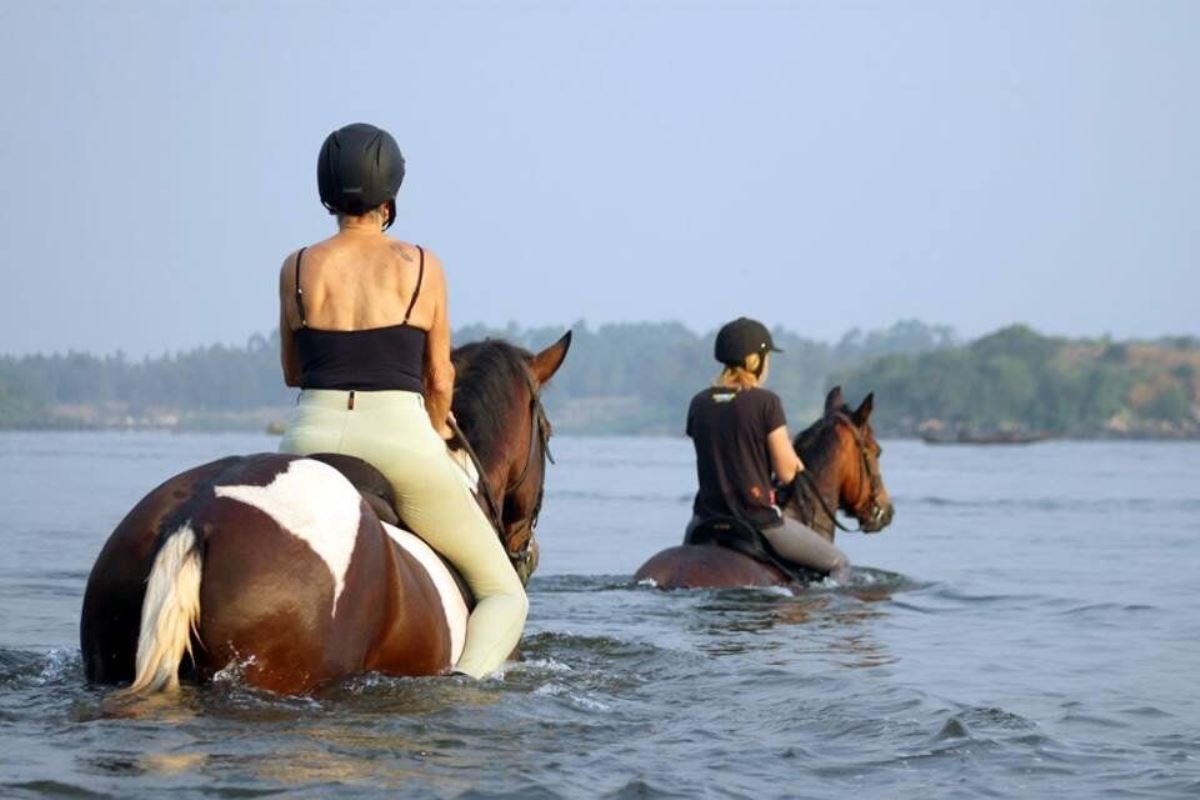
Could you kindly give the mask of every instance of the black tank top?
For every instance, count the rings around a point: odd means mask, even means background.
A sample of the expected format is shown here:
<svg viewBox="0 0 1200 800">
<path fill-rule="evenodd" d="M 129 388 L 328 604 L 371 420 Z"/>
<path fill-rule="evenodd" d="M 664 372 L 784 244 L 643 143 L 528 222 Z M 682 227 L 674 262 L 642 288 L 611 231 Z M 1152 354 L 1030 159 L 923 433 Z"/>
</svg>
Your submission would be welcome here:
<svg viewBox="0 0 1200 800">
<path fill-rule="evenodd" d="M 300 280 L 300 272 L 303 247 L 297 255 L 295 269 L 296 295 L 301 327 L 294 332 L 296 348 L 301 365 L 301 389 L 370 390 L 400 390 L 423 393 L 423 366 L 427 335 L 425 330 L 409 325 L 408 321 L 419 295 L 424 272 L 424 250 L 417 246 L 420 256 L 418 280 L 402 323 L 384 327 L 351 331 L 335 331 L 310 328 L 307 324 Z"/>
</svg>

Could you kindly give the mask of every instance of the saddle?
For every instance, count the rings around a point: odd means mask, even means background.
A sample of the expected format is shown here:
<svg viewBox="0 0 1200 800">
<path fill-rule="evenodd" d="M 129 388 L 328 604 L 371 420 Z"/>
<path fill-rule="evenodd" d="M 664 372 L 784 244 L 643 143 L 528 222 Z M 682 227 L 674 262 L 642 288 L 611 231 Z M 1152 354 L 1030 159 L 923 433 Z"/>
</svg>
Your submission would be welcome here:
<svg viewBox="0 0 1200 800">
<path fill-rule="evenodd" d="M 390 483 L 379 470 L 367 462 L 357 457 L 333 453 L 317 453 L 305 457 L 328 464 L 338 470 L 359 491 L 363 498 L 381 521 L 397 527 L 403 527 L 400 517 L 396 509 L 396 498 Z"/>
<path fill-rule="evenodd" d="M 692 521 L 685 530 L 684 545 L 710 545 L 726 548 L 773 567 L 797 583 L 810 583 L 820 581 L 825 577 L 822 573 L 796 564 L 784 558 L 776 552 L 758 529 L 750 523 L 734 517 L 724 516 L 715 516 Z"/>
</svg>

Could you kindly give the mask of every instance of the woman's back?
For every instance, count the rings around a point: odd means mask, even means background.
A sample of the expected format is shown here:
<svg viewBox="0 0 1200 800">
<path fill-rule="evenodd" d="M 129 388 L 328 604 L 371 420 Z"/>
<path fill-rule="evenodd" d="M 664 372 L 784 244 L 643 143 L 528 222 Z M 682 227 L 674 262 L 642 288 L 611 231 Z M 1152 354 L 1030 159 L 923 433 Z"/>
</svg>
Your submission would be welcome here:
<svg viewBox="0 0 1200 800">
<path fill-rule="evenodd" d="M 694 396 L 688 411 L 686 433 L 692 439 L 696 454 L 699 489 L 692 509 L 697 516 L 734 516 L 746 519 L 757 525 L 766 525 L 779 520 L 774 505 L 768 435 L 786 424 L 779 396 L 762 388 L 737 389 L 711 386 Z"/>
<path fill-rule="evenodd" d="M 362 331 L 404 324 L 423 330 L 431 329 L 437 310 L 438 286 L 441 282 L 440 266 L 414 245 L 377 236 L 366 236 L 348 229 L 289 258 L 292 269 L 284 268 L 281 278 L 292 283 L 290 294 L 295 295 L 296 259 L 300 258 L 299 279 L 300 300 L 287 310 L 287 329 L 294 331 L 304 328 L 320 331 Z"/>
<path fill-rule="evenodd" d="M 425 387 L 425 359 L 430 331 L 443 313 L 444 283 L 438 263 L 421 248 L 346 225 L 336 236 L 296 253 L 285 262 L 281 275 L 281 299 L 291 297 L 294 302 L 284 302 L 283 326 L 294 340 L 296 383 L 304 388 L 347 390 L 401 390 L 422 393 Z"/>
</svg>

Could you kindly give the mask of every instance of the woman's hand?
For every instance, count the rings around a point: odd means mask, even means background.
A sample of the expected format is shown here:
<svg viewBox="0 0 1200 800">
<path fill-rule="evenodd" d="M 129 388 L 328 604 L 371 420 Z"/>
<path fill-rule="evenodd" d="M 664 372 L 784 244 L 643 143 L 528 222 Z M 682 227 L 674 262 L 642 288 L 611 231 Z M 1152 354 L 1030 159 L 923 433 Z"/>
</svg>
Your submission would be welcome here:
<svg viewBox="0 0 1200 800">
<path fill-rule="evenodd" d="M 781 426 L 768 434 L 767 443 L 772 470 L 781 483 L 790 484 L 795 478 L 798 473 L 804 469 L 803 463 L 793 448 L 786 426 Z"/>
<path fill-rule="evenodd" d="M 435 429 L 441 438 L 448 442 L 454 439 L 456 435 L 457 422 L 452 411 L 448 413 L 446 421 L 440 426 L 436 426 Z"/>
</svg>

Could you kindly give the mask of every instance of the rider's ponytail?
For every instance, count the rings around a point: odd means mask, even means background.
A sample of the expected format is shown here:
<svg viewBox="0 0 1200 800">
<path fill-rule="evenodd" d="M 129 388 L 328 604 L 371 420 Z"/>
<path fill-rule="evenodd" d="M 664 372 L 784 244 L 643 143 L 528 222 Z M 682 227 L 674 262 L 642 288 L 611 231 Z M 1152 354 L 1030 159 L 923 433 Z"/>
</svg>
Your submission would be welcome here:
<svg viewBox="0 0 1200 800">
<path fill-rule="evenodd" d="M 716 381 L 716 385 L 727 388 L 735 388 L 740 389 L 757 387 L 762 382 L 766 366 L 766 354 L 750 353 L 743 360 L 741 364 L 735 365 L 726 365 Z"/>
</svg>

